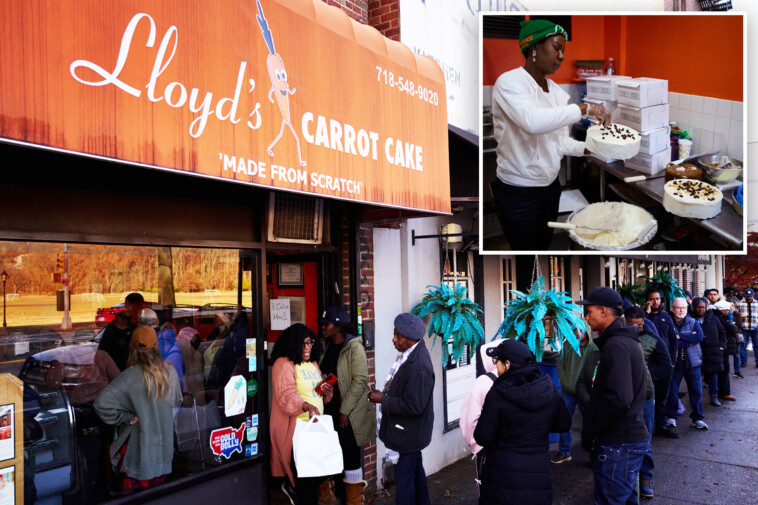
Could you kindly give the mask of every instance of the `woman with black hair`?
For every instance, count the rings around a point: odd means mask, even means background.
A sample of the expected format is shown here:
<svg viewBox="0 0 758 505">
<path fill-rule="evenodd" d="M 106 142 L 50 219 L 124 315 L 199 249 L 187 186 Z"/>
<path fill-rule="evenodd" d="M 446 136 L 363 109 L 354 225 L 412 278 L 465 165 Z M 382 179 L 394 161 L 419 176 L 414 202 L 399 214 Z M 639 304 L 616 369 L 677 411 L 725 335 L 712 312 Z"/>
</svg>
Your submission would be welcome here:
<svg viewBox="0 0 758 505">
<path fill-rule="evenodd" d="M 524 65 L 499 76 L 493 88 L 492 107 L 495 137 L 497 141 L 497 178 L 491 186 L 495 208 L 504 233 L 512 250 L 547 250 L 554 232 L 546 224 L 557 219 L 561 189 L 558 174 L 563 156 L 582 156 L 589 153 L 584 143 L 569 137 L 569 126 L 588 116 L 595 118 L 608 127 L 611 123 L 611 114 L 604 106 L 597 104 L 568 104 L 570 96 L 547 76 L 556 72 L 564 61 L 568 34 L 561 26 L 543 18 L 520 22 L 519 47 L 525 59 Z"/>
<path fill-rule="evenodd" d="M 298 504 L 307 505 L 316 505 L 318 501 L 318 487 L 325 478 L 298 478 L 293 464 L 292 449 L 292 441 L 297 419 L 308 421 L 311 417 L 323 414 L 324 402 L 328 403 L 332 397 L 333 391 L 330 385 L 324 384 L 322 388 L 324 393 L 323 397 L 315 390 L 323 380 L 317 362 L 321 352 L 321 347 L 312 331 L 302 324 L 294 324 L 283 331 L 275 344 L 272 354 L 273 365 L 272 374 L 273 397 L 270 420 L 271 454 L 271 472 L 274 477 L 283 477 L 282 490 L 294 505 L 296 491 Z"/>
<path fill-rule="evenodd" d="M 487 354 L 497 366 L 498 377 L 485 397 L 481 415 L 474 431 L 475 442 L 483 447 L 484 454 L 483 458 L 479 505 L 497 504 L 539 505 L 552 503 L 552 482 L 549 452 L 549 433 L 561 433 L 571 429 L 571 418 L 562 397 L 549 376 L 542 374 L 533 355 L 526 344 L 515 340 L 505 340 L 496 347 L 487 349 Z"/>
</svg>

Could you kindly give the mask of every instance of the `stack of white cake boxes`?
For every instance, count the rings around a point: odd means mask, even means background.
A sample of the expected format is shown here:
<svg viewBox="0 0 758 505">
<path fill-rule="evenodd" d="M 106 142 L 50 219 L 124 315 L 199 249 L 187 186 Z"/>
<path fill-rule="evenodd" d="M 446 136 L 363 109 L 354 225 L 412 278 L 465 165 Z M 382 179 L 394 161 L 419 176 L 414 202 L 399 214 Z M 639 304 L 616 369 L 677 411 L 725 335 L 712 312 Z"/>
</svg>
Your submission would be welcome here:
<svg viewBox="0 0 758 505">
<path fill-rule="evenodd" d="M 663 170 L 671 158 L 669 129 L 668 80 L 648 78 L 633 78 L 626 76 L 611 75 L 591 78 L 587 78 L 587 102 L 602 104 L 612 112 L 613 121 L 630 127 L 640 132 L 642 136 L 639 154 L 633 158 L 625 161 L 626 167 L 651 175 Z"/>
</svg>

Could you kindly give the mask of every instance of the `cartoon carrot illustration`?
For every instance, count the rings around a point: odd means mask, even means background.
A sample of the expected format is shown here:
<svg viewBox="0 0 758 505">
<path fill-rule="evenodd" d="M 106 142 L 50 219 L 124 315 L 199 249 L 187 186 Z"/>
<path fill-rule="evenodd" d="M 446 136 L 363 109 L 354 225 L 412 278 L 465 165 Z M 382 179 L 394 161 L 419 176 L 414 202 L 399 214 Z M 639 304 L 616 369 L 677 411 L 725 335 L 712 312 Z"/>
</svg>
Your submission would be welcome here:
<svg viewBox="0 0 758 505">
<path fill-rule="evenodd" d="M 276 51 L 274 46 L 274 42 L 259 0 L 257 0 L 257 6 L 259 14 L 255 16 L 261 28 L 263 37 L 269 50 L 269 54 L 267 58 L 267 67 L 272 86 L 268 94 L 269 101 L 274 103 L 273 94 L 279 107 L 280 112 L 282 116 L 282 121 L 280 131 L 277 137 L 267 148 L 267 152 L 270 156 L 274 157 L 273 148 L 282 136 L 286 124 L 294 136 L 297 146 L 299 160 L 301 166 L 307 165 L 301 156 L 299 139 L 290 121 L 290 114 L 289 95 L 294 94 L 296 89 L 290 89 L 287 80 L 287 74 L 282 60 Z"/>
</svg>

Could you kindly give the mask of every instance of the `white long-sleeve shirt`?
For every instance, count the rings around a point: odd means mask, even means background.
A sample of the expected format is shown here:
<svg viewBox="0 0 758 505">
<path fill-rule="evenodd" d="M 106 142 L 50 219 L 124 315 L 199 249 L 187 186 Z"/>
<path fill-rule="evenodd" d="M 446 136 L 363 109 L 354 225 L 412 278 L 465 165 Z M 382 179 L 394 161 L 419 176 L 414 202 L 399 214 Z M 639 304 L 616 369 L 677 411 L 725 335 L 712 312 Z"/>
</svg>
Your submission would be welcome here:
<svg viewBox="0 0 758 505">
<path fill-rule="evenodd" d="M 568 104 L 569 95 L 551 80 L 547 79 L 549 92 L 545 92 L 522 66 L 500 75 L 495 84 L 492 97 L 492 109 L 495 137 L 497 141 L 497 176 L 504 183 L 515 186 L 544 187 L 552 183 L 558 174 L 562 157 L 566 155 L 584 156 L 585 143 L 574 140 L 569 135 L 568 126 L 580 120 L 582 115 L 578 104 Z"/>
</svg>

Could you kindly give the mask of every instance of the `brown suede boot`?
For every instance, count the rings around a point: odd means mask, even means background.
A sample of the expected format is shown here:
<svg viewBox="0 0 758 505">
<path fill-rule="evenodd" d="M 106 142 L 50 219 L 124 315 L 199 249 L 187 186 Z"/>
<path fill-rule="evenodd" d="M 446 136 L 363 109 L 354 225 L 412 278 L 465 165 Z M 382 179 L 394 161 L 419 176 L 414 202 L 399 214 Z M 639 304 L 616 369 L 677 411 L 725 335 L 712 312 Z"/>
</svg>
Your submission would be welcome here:
<svg viewBox="0 0 758 505">
<path fill-rule="evenodd" d="M 364 489 L 367 485 L 367 482 L 364 480 L 356 482 L 349 482 L 345 480 L 344 481 L 346 489 L 346 499 L 347 503 L 345 505 L 364 505 L 364 498 L 363 493 Z"/>
<path fill-rule="evenodd" d="M 318 501 L 318 505 L 337 505 L 337 501 L 334 492 L 333 487 L 332 489 L 333 484 L 331 479 L 327 479 L 319 486 Z"/>
</svg>

